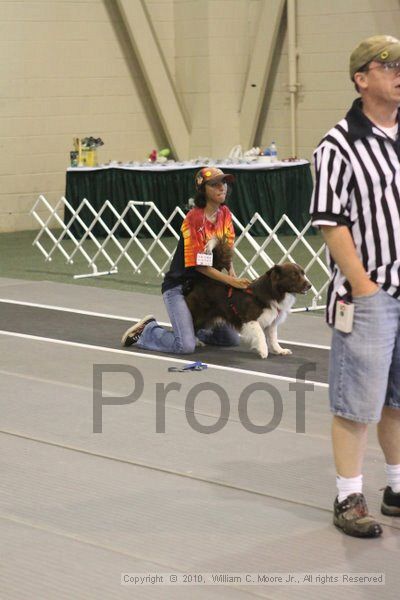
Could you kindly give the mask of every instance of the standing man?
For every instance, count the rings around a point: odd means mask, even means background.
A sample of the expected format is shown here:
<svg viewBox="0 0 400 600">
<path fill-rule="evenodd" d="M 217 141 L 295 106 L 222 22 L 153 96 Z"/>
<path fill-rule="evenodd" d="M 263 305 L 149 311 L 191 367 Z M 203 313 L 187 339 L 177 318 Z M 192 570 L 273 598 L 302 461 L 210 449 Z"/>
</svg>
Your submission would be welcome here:
<svg viewBox="0 0 400 600">
<path fill-rule="evenodd" d="M 330 364 L 330 401 L 333 418 L 332 434 L 338 493 L 334 506 L 333 523 L 348 535 L 359 537 L 376 537 L 382 534 L 382 527 L 369 513 L 362 489 L 362 471 L 369 423 L 378 422 L 378 437 L 386 462 L 387 485 L 384 492 L 381 507 L 382 514 L 400 517 L 400 141 L 399 137 L 400 75 L 400 41 L 394 37 L 381 35 L 368 38 L 359 44 L 350 56 L 350 76 L 360 97 L 356 99 L 345 118 L 329 131 L 315 151 L 316 182 L 311 207 L 313 225 L 320 227 L 329 250 L 331 277 L 327 301 L 327 319 L 333 330 Z"/>
</svg>

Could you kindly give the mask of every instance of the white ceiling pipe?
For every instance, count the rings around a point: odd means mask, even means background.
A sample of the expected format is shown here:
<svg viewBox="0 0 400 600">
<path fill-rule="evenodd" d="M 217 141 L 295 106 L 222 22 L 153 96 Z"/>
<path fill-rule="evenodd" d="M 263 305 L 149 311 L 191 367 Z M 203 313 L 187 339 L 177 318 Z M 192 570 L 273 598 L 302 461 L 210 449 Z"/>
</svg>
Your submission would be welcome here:
<svg viewBox="0 0 400 600">
<path fill-rule="evenodd" d="M 296 42 L 296 0 L 287 0 L 288 47 L 289 73 L 289 85 L 288 87 L 290 95 L 290 110 L 291 132 L 291 156 L 294 157 L 297 155 L 297 151 L 296 130 L 297 126 L 296 117 L 296 106 L 297 94 L 299 85 L 297 81 L 297 62 L 298 52 Z"/>
</svg>

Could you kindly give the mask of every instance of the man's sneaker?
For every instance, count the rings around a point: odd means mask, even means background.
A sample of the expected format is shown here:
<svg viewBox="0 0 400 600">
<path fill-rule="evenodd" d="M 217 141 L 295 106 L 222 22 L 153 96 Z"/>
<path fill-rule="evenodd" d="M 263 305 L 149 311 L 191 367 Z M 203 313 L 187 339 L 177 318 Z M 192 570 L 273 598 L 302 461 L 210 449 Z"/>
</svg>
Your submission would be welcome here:
<svg viewBox="0 0 400 600">
<path fill-rule="evenodd" d="M 148 315 L 143 318 L 137 323 L 126 330 L 122 337 L 121 342 L 122 346 L 127 347 L 136 344 L 142 334 L 144 329 L 149 322 L 155 321 L 154 315 Z"/>
<path fill-rule="evenodd" d="M 387 486 L 385 489 L 381 506 L 381 511 L 384 515 L 400 517 L 400 492 L 394 493 L 391 487 Z"/>
<path fill-rule="evenodd" d="M 377 537 L 381 535 L 382 529 L 380 525 L 373 517 L 368 514 L 368 509 L 364 495 L 361 493 L 354 493 L 345 498 L 342 502 L 338 502 L 338 498 L 335 499 L 334 508 L 334 513 L 333 522 L 335 526 L 342 530 L 345 534 L 356 537 Z"/>
</svg>

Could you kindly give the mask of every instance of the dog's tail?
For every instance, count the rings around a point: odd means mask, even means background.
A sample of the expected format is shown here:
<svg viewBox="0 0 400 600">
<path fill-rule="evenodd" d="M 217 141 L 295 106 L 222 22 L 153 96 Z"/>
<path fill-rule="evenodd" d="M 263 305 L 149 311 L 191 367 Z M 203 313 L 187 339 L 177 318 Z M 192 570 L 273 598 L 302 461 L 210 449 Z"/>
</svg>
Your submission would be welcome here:
<svg viewBox="0 0 400 600">
<path fill-rule="evenodd" d="M 213 250 L 213 267 L 221 271 L 224 269 L 228 272 L 230 268 L 232 263 L 233 254 L 233 250 L 225 238 L 220 240 L 219 240 Z"/>
</svg>

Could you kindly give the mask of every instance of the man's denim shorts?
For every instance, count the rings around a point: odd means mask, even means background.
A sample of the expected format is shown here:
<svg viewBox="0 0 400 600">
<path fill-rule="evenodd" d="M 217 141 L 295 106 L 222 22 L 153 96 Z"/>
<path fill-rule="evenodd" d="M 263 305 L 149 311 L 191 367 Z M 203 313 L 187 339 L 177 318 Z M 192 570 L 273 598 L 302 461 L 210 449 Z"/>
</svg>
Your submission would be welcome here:
<svg viewBox="0 0 400 600">
<path fill-rule="evenodd" d="M 330 389 L 330 406 L 334 414 L 352 420 L 364 423 L 379 422 L 384 404 L 400 410 L 400 299 L 394 298 L 384 291 L 380 289 L 372 295 L 354 298 L 354 319 L 352 332 L 348 334 L 333 329 L 329 379 Z"/>
</svg>

